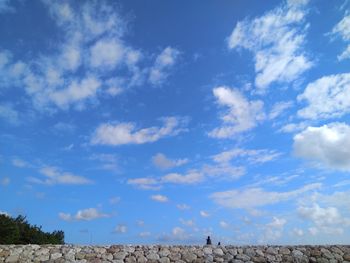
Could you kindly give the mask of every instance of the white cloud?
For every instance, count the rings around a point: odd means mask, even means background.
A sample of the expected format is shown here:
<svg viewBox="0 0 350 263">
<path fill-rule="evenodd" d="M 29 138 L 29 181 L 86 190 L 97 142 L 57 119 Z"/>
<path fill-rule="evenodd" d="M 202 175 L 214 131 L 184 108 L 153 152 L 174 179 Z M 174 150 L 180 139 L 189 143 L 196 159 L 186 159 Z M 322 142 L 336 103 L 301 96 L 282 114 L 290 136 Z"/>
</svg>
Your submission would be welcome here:
<svg viewBox="0 0 350 263">
<path fill-rule="evenodd" d="M 139 188 L 149 190 L 157 190 L 161 188 L 160 184 L 159 186 L 159 181 L 153 178 L 147 177 L 142 177 L 144 178 L 139 178 L 129 179 L 127 182 L 128 184 L 133 185 Z"/>
<path fill-rule="evenodd" d="M 171 47 L 166 47 L 157 57 L 154 66 L 150 69 L 149 78 L 149 82 L 154 85 L 159 85 L 164 82 L 168 75 L 168 69 L 170 69 L 175 63 L 180 53 L 178 50 Z"/>
<path fill-rule="evenodd" d="M 182 224 L 186 226 L 191 227 L 195 226 L 195 224 L 193 220 L 185 220 L 181 218 L 179 220 L 181 223 Z"/>
<path fill-rule="evenodd" d="M 122 224 L 118 224 L 115 229 L 114 232 L 118 233 L 122 233 L 122 234 L 127 232 L 128 229 L 126 225 Z"/>
<path fill-rule="evenodd" d="M 213 156 L 212 157 L 215 162 L 221 163 L 225 163 L 230 162 L 233 158 L 244 157 L 251 163 L 263 163 L 275 160 L 276 159 L 282 154 L 273 150 L 268 150 L 264 149 L 258 150 L 251 150 L 238 148 L 234 148 L 234 149 L 222 152 Z"/>
<path fill-rule="evenodd" d="M 276 118 L 283 114 L 285 111 L 293 106 L 293 102 L 291 101 L 279 101 L 281 102 L 276 102 L 273 106 L 269 114 L 268 113 L 268 118 L 271 119 L 271 120 Z"/>
<path fill-rule="evenodd" d="M 114 204 L 112 205 L 119 203 L 121 199 L 120 197 L 113 197 L 109 199 L 110 204 Z"/>
<path fill-rule="evenodd" d="M 214 178 L 226 180 L 232 180 L 237 179 L 244 175 L 246 171 L 244 167 L 240 166 L 233 166 L 227 163 L 221 163 L 223 164 L 213 165 L 204 165 L 201 170 L 203 174 L 210 178 Z"/>
<path fill-rule="evenodd" d="M 120 87 L 112 86 L 104 88 L 104 84 L 110 76 L 110 70 L 118 70 L 117 75 L 129 87 L 145 83 L 144 76 L 150 69 L 146 64 L 142 70 L 137 65 L 138 61 L 143 57 L 141 51 L 133 49 L 123 38 L 126 27 L 115 5 L 106 3 L 88 2 L 74 5 L 69 2 L 42 0 L 47 8 L 51 17 L 57 25 L 59 39 L 55 40 L 54 50 L 50 52 L 41 51 L 31 54 L 26 61 L 16 61 L 10 52 L 0 50 L 0 69 L 5 77 L 0 82 L 9 87 L 15 86 L 23 88 L 31 99 L 36 110 L 45 111 L 53 111 L 59 109 L 67 109 L 71 106 L 75 109 L 83 110 L 87 101 L 95 102 L 100 94 L 106 94 L 114 96 L 121 92 Z M 162 70 L 171 66 L 172 62 L 160 57 L 157 63 Z M 171 55 L 172 48 L 170 53 L 166 51 L 162 56 Z"/>
<path fill-rule="evenodd" d="M 348 226 L 350 224 L 350 220 L 342 217 L 340 213 L 336 207 L 331 207 L 321 208 L 318 204 L 314 203 L 311 207 L 300 206 L 298 209 L 298 214 L 303 218 L 311 221 L 315 226 L 310 229 L 310 233 L 314 235 L 318 234 L 319 232 L 323 232 L 327 234 L 342 234 L 344 230 L 343 229 L 344 226 Z"/>
<path fill-rule="evenodd" d="M 171 159 L 167 158 L 164 154 L 160 153 L 158 153 L 152 157 L 152 161 L 155 166 L 161 169 L 169 169 L 175 167 L 181 166 L 187 163 L 188 163 L 188 159 Z"/>
<path fill-rule="evenodd" d="M 13 166 L 21 168 L 30 167 L 30 164 L 27 162 L 19 158 L 13 158 L 11 162 Z"/>
<path fill-rule="evenodd" d="M 325 76 L 307 85 L 307 86 L 303 93 L 298 96 L 298 101 L 306 101 L 308 104 L 308 106 L 298 111 L 298 115 L 303 118 L 318 120 L 331 118 L 340 117 L 350 112 L 350 73 L 346 73 L 344 74 L 340 74 Z"/>
<path fill-rule="evenodd" d="M 350 45 L 348 45 L 346 49 L 341 53 L 343 54 L 341 54 L 337 57 L 339 61 L 340 60 L 341 61 L 342 60 L 350 58 Z"/>
<path fill-rule="evenodd" d="M 80 82 L 73 81 L 66 89 L 56 90 L 48 94 L 50 98 L 59 108 L 66 109 L 69 105 L 73 103 L 80 102 L 89 98 L 95 97 L 98 89 L 101 87 L 101 82 L 95 77 L 91 76 L 81 80 Z"/>
<path fill-rule="evenodd" d="M 62 122 L 57 122 L 53 127 L 53 128 L 56 132 L 60 134 L 65 133 L 72 133 L 76 130 L 76 126 L 70 123 Z"/>
<path fill-rule="evenodd" d="M 151 236 L 151 232 L 145 231 L 147 232 L 141 232 L 139 233 L 139 237 L 144 238 Z"/>
<path fill-rule="evenodd" d="M 9 177 L 3 177 L 2 179 L 1 177 L 0 184 L 0 185 L 5 186 L 9 185 L 11 181 Z"/>
<path fill-rule="evenodd" d="M 3 104 L 1 105 L 0 106 L 0 119 L 3 119 L 11 124 L 15 125 L 19 124 L 19 113 L 14 109 L 12 105 L 8 104 Z"/>
<path fill-rule="evenodd" d="M 86 208 L 88 209 L 78 210 L 75 215 L 70 215 L 72 214 L 60 212 L 59 215 L 60 218 L 65 221 L 74 221 L 72 220 L 81 221 L 88 221 L 100 218 L 103 218 L 110 217 L 110 215 L 103 213 L 99 212 L 96 208 Z"/>
<path fill-rule="evenodd" d="M 201 210 L 200 212 L 200 216 L 205 217 L 209 217 L 210 215 L 207 211 Z"/>
<path fill-rule="evenodd" d="M 344 16 L 340 22 L 333 28 L 332 33 L 332 34 L 336 34 L 340 36 L 346 43 L 346 41 L 350 42 L 350 15 L 346 15 L 348 16 Z M 338 56 L 338 60 L 342 60 L 345 59 L 350 58 L 350 43 L 345 50 L 344 49 L 343 53 Z"/>
<path fill-rule="evenodd" d="M 157 194 L 159 195 L 153 195 L 152 194 L 151 199 L 158 202 L 164 202 L 162 203 L 167 202 L 169 201 L 168 197 L 167 197 L 163 195 Z"/>
<path fill-rule="evenodd" d="M 300 237 L 304 235 L 304 231 L 302 229 L 298 228 L 293 228 L 292 233 L 294 236 Z"/>
<path fill-rule="evenodd" d="M 332 123 L 319 127 L 309 127 L 303 131 L 294 136 L 294 153 L 298 156 L 305 159 L 318 162 L 325 167 L 346 171 L 350 171 L 350 126 L 344 123 Z"/>
<path fill-rule="evenodd" d="M 15 8 L 14 7 L 10 5 L 11 1 L 12 0 L 0 0 L 0 15 L 1 13 L 14 12 L 15 10 Z M 12 2 L 13 4 L 13 1 Z"/>
<path fill-rule="evenodd" d="M 214 200 L 214 202 L 224 207 L 231 208 L 240 208 L 247 209 L 269 205 L 274 204 L 292 199 L 297 197 L 303 194 L 317 189 L 321 187 L 321 184 L 317 183 L 306 185 L 298 189 L 284 192 L 278 192 L 266 191 L 261 188 L 251 188 L 240 190 L 232 190 L 220 192 L 216 192 L 210 195 L 210 198 Z"/>
<path fill-rule="evenodd" d="M 187 123 L 183 118 L 167 117 L 168 118 L 163 118 L 164 126 L 160 127 L 152 126 L 154 127 L 145 128 L 137 130 L 135 124 L 131 123 L 122 123 L 114 125 L 109 123 L 105 124 L 101 124 L 96 130 L 92 138 L 91 142 L 94 144 L 115 145 L 114 146 L 126 144 L 142 144 L 147 143 L 154 142 L 162 138 L 170 136 L 174 136 L 186 130 L 183 126 Z"/>
<path fill-rule="evenodd" d="M 195 241 L 197 244 L 198 240 L 191 234 L 186 232 L 185 229 L 184 229 L 180 227 L 174 227 L 171 232 L 170 234 L 164 234 L 159 237 L 158 236 L 158 241 L 165 242 L 180 242 L 178 241 L 184 242 L 188 242 L 193 244 Z"/>
<path fill-rule="evenodd" d="M 302 122 L 298 123 L 289 123 L 283 126 L 278 130 L 279 132 L 288 133 L 292 133 L 300 131 L 304 129 L 308 126 L 308 123 L 306 122 Z"/>
<path fill-rule="evenodd" d="M 119 42 L 114 39 L 109 39 L 104 38 L 96 42 L 91 48 L 91 53 L 90 62 L 92 67 L 99 68 L 103 67 L 104 68 L 106 67 L 111 69 L 115 68 L 118 64 L 120 64 L 123 58 L 124 54 L 124 47 Z"/>
<path fill-rule="evenodd" d="M 238 133 L 250 130 L 256 126 L 258 122 L 263 120 L 265 117 L 263 110 L 263 102 L 260 100 L 250 101 L 245 98 L 241 92 L 237 89 L 232 89 L 225 86 L 213 88 L 213 93 L 216 98 L 219 105 L 222 106 L 228 107 L 228 111 L 220 117 L 222 118 L 223 124 L 222 126 L 213 130 L 208 135 L 215 138 L 228 138 Z"/>
<path fill-rule="evenodd" d="M 255 84 L 261 93 L 273 83 L 288 83 L 294 81 L 303 73 L 310 68 L 312 64 L 305 54 L 303 50 L 305 36 L 304 29 L 305 25 L 304 20 L 306 14 L 305 7 L 306 1 L 299 4 L 291 4 L 283 5 L 274 9 L 260 17 L 250 20 L 246 19 L 238 22 L 228 40 L 228 45 L 229 49 L 235 49 L 244 48 L 254 53 L 255 62 L 255 71 L 257 75 L 255 79 Z"/>
<path fill-rule="evenodd" d="M 96 160 L 100 162 L 102 164 L 98 168 L 111 171 L 119 171 L 119 163 L 118 158 L 116 155 L 112 154 L 94 154 L 89 158 L 92 160 Z"/>
<path fill-rule="evenodd" d="M 195 171 L 189 171 L 189 172 L 183 175 L 178 173 L 170 173 L 166 175 L 161 178 L 161 181 L 165 183 L 182 184 L 195 184 L 203 181 L 204 180 L 204 176 L 202 173 Z"/>
<path fill-rule="evenodd" d="M 220 221 L 219 223 L 220 227 L 224 228 L 228 228 L 230 225 L 230 224 L 224 221 Z"/>
<path fill-rule="evenodd" d="M 65 184 L 78 185 L 89 184 L 93 183 L 92 181 L 84 177 L 72 174 L 73 173 L 59 171 L 61 170 L 57 169 L 59 168 L 48 166 L 42 168 L 39 172 L 47 178 L 43 180 L 36 178 L 30 177 L 29 180 L 34 183 L 45 184 L 49 185 L 60 184 Z"/>
<path fill-rule="evenodd" d="M 285 224 L 287 223 L 287 220 L 283 218 L 273 217 L 272 221 L 264 226 L 264 233 L 262 237 L 257 241 L 260 243 L 265 243 L 269 241 L 272 241 L 277 240 L 282 237 L 283 232 Z"/>
<path fill-rule="evenodd" d="M 180 210 L 189 210 L 191 207 L 189 205 L 185 204 L 177 204 L 176 207 Z"/>
</svg>

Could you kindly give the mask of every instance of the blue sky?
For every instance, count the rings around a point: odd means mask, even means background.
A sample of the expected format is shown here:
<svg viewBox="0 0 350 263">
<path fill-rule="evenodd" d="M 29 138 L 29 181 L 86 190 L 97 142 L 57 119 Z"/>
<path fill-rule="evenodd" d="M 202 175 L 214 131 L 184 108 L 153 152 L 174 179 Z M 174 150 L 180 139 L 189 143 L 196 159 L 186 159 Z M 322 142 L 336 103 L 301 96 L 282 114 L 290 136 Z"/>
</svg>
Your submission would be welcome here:
<svg viewBox="0 0 350 263">
<path fill-rule="evenodd" d="M 24 213 L 30 222 L 41 226 L 47 231 L 63 229 L 68 243 L 90 244 L 128 243 L 201 244 L 209 234 L 215 242 L 241 244 L 350 243 L 350 128 L 349 124 L 350 100 L 350 2 L 305 0 L 275 1 L 173 1 L 16 1 L 0 0 L 0 7 L 0 201 L 0 211 L 14 216 Z"/>
</svg>

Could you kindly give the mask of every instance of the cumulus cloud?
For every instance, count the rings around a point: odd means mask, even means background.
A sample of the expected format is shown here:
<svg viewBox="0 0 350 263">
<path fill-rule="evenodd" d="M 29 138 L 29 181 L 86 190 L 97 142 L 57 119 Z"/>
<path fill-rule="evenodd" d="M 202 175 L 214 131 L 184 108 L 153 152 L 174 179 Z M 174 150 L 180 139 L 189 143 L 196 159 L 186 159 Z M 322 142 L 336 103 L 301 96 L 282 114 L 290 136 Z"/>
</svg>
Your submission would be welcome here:
<svg viewBox="0 0 350 263">
<path fill-rule="evenodd" d="M 124 53 L 124 47 L 119 42 L 114 39 L 109 39 L 104 38 L 99 40 L 92 46 L 90 50 L 91 54 L 90 61 L 92 67 L 100 68 L 103 67 L 107 67 L 114 68 L 122 61 Z"/>
<path fill-rule="evenodd" d="M 154 165 L 158 168 L 163 169 L 169 169 L 175 167 L 181 166 L 187 163 L 188 163 L 188 159 L 171 159 L 167 158 L 164 154 L 160 153 L 158 153 L 152 157 L 152 161 Z"/>
<path fill-rule="evenodd" d="M 293 146 L 296 156 L 320 163 L 322 166 L 345 171 L 350 171 L 350 127 L 344 123 L 331 123 L 320 127 L 309 127 L 303 131 L 294 136 L 294 144 Z"/>
<path fill-rule="evenodd" d="M 265 191 L 264 189 L 260 188 L 249 188 L 241 190 L 232 190 L 220 192 L 216 192 L 210 195 L 210 197 L 214 202 L 223 207 L 232 208 L 236 208 L 249 209 L 257 207 L 262 207 L 268 205 L 275 204 L 281 202 L 290 200 L 310 191 L 318 189 L 321 187 L 321 184 L 317 183 L 306 185 L 298 189 L 284 192 Z"/>
<path fill-rule="evenodd" d="M 159 202 L 164 203 L 169 201 L 168 197 L 167 197 L 163 195 L 157 194 L 159 195 L 153 195 L 152 194 L 151 199 L 157 202 Z"/>
<path fill-rule="evenodd" d="M 80 102 L 89 98 L 95 97 L 97 91 L 101 86 L 101 82 L 95 77 L 91 76 L 81 80 L 80 82 L 74 81 L 66 88 L 54 91 L 53 91 L 48 94 L 52 101 L 54 103 L 60 108 L 65 109 L 72 103 Z"/>
<path fill-rule="evenodd" d="M 154 126 L 137 130 L 135 124 L 131 123 L 120 123 L 115 125 L 107 123 L 100 125 L 96 130 L 91 140 L 92 144 L 112 145 L 114 146 L 126 144 L 141 144 L 153 142 L 165 137 L 174 136 L 186 130 L 184 127 L 186 123 L 186 120 L 182 118 L 172 117 L 167 117 L 162 119 L 165 125 L 161 127 Z"/>
<path fill-rule="evenodd" d="M 333 29 L 332 32 L 332 34 L 339 35 L 345 42 L 350 43 L 350 19 L 350 15 L 347 15 L 343 17 L 341 21 L 339 21 Z M 349 44 L 345 50 L 338 56 L 338 60 L 341 60 L 350 58 L 350 44 Z"/>
<path fill-rule="evenodd" d="M 350 112 L 350 73 L 343 73 L 345 74 L 340 74 L 325 76 L 307 85 L 307 86 L 303 93 L 298 96 L 298 101 L 304 101 L 308 103 L 306 107 L 298 111 L 298 115 L 303 118 L 316 120 L 340 117 Z"/>
<path fill-rule="evenodd" d="M 304 29 L 306 25 L 304 23 L 306 12 L 306 1 L 299 4 L 293 4 L 287 3 L 268 12 L 262 16 L 250 20 L 246 19 L 237 23 L 228 40 L 228 45 L 229 49 L 236 49 L 243 48 L 250 51 L 254 54 L 255 62 L 255 73 L 256 71 L 255 85 L 260 91 L 264 91 L 267 87 L 274 83 L 288 83 L 294 81 L 303 73 L 311 67 L 312 63 L 305 54 L 304 49 L 305 36 Z"/>
<path fill-rule="evenodd" d="M 168 75 L 168 71 L 175 63 L 180 53 L 177 49 L 170 47 L 166 47 L 157 57 L 154 66 L 150 69 L 149 78 L 149 82 L 154 85 L 159 85 L 164 82 Z"/>
<path fill-rule="evenodd" d="M 78 210 L 75 215 L 69 214 L 71 213 L 66 213 L 60 212 L 58 217 L 65 221 L 88 221 L 100 218 L 106 218 L 111 216 L 108 214 L 103 213 L 99 212 L 96 208 L 86 208 L 88 209 Z"/>
<path fill-rule="evenodd" d="M 93 182 L 89 179 L 85 178 L 85 177 L 72 174 L 73 173 L 59 171 L 61 170 L 56 167 L 48 166 L 41 168 L 39 172 L 46 177 L 44 178 L 46 179 L 41 179 L 34 177 L 29 177 L 29 181 L 35 183 L 51 185 L 59 184 L 74 185 L 92 184 Z"/>
<path fill-rule="evenodd" d="M 324 207 L 326 208 L 321 207 L 315 202 L 311 207 L 301 206 L 298 209 L 298 214 L 303 218 L 311 221 L 315 225 L 308 230 L 313 236 L 321 232 L 328 234 L 342 234 L 344 230 L 342 226 L 347 226 L 350 224 L 350 220 L 342 217 L 340 213 L 336 207 Z"/>
<path fill-rule="evenodd" d="M 236 134 L 246 131 L 250 130 L 256 126 L 258 122 L 265 119 L 265 115 L 263 111 L 264 103 L 260 100 L 250 101 L 237 89 L 232 89 L 225 86 L 213 88 L 213 93 L 216 98 L 219 105 L 221 106 L 228 107 L 228 109 L 221 117 L 223 123 L 221 127 L 216 128 L 209 133 L 209 136 L 216 138 L 229 138 Z"/>
</svg>

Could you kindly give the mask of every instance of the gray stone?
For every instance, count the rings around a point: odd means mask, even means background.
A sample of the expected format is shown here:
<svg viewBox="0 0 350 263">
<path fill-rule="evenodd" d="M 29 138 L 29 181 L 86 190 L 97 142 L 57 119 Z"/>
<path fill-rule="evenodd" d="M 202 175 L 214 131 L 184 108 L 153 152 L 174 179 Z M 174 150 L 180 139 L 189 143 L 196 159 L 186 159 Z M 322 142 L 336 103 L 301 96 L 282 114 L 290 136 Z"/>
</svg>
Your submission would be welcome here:
<svg viewBox="0 0 350 263">
<path fill-rule="evenodd" d="M 63 256 L 62 255 L 61 253 L 52 253 L 50 257 L 51 260 L 54 260 L 59 258 Z"/>
<path fill-rule="evenodd" d="M 203 251 L 205 255 L 209 255 L 213 253 L 213 251 L 211 247 L 205 247 L 204 246 Z"/>
<path fill-rule="evenodd" d="M 184 260 L 186 262 L 193 262 L 196 258 L 197 260 L 197 255 L 193 253 L 188 252 L 184 252 L 186 253 L 182 254 L 182 260 Z"/>
<path fill-rule="evenodd" d="M 283 247 L 282 246 L 279 250 L 279 252 L 280 254 L 287 255 L 291 253 L 289 248 Z"/>
<path fill-rule="evenodd" d="M 159 259 L 159 255 L 155 253 L 150 253 L 146 255 L 146 258 L 149 260 L 158 260 Z"/>
<path fill-rule="evenodd" d="M 170 259 L 167 257 L 163 257 L 159 259 L 159 262 L 162 263 L 170 263 Z"/>
<path fill-rule="evenodd" d="M 113 254 L 113 259 L 121 260 L 125 260 L 124 259 L 127 255 L 127 253 L 122 251 L 120 252 L 116 252 L 118 253 Z"/>
<path fill-rule="evenodd" d="M 4 261 L 6 262 L 10 262 L 8 263 L 13 262 L 18 262 L 19 258 L 19 255 L 11 255 L 9 256 L 8 256 L 6 260 Z"/>
<path fill-rule="evenodd" d="M 215 248 L 213 252 L 215 256 L 223 256 L 224 254 L 222 249 L 220 248 L 216 248 L 216 250 Z"/>
<path fill-rule="evenodd" d="M 236 259 L 244 261 L 249 261 L 250 259 L 251 258 L 247 255 L 243 254 L 239 254 L 235 256 Z"/>
<path fill-rule="evenodd" d="M 278 250 L 276 248 L 272 247 L 268 247 L 266 250 L 266 252 L 267 254 L 276 255 L 278 254 Z"/>
</svg>

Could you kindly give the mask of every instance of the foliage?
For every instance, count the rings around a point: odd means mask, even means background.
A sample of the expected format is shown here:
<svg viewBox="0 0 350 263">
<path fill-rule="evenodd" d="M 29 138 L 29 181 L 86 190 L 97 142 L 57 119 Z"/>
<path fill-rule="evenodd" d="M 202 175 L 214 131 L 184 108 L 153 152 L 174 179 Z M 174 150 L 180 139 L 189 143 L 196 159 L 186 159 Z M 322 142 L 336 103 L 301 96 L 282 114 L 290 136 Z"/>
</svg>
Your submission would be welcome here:
<svg viewBox="0 0 350 263">
<path fill-rule="evenodd" d="M 20 215 L 15 218 L 10 217 L 4 214 L 0 214 L 0 244 L 64 244 L 64 231 L 54 231 L 51 233 L 42 231 L 41 226 L 31 225 L 27 222 L 26 217 Z"/>
</svg>

